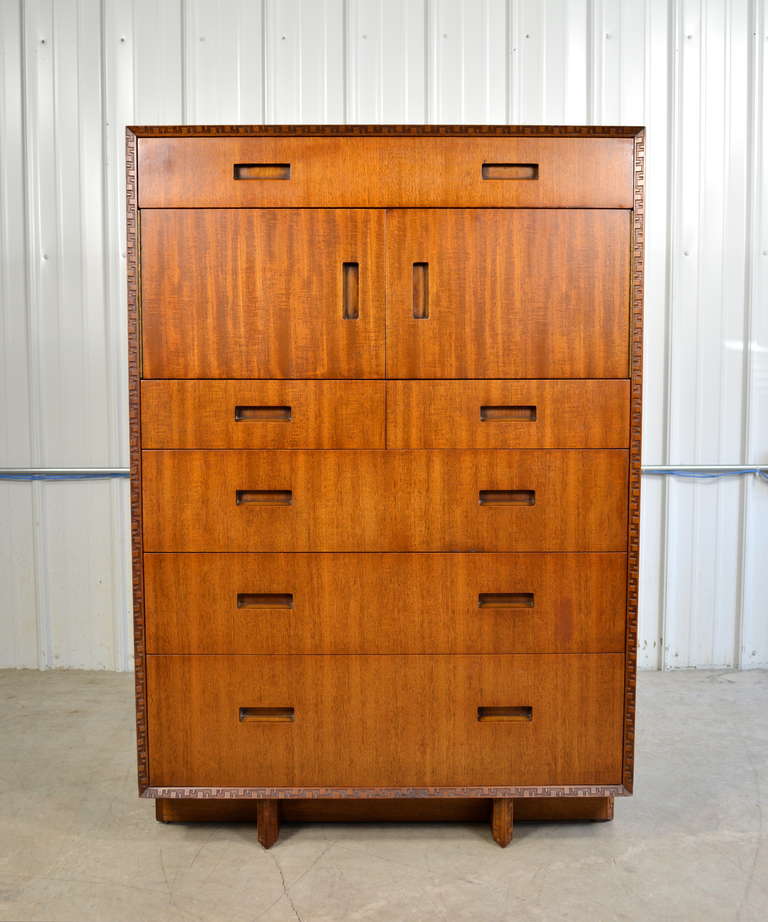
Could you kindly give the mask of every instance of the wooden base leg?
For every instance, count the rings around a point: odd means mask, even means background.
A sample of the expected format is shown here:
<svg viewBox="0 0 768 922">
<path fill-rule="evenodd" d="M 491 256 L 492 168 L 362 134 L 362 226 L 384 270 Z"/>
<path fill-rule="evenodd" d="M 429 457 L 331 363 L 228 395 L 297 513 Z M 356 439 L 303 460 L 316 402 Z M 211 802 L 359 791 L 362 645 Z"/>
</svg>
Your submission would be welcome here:
<svg viewBox="0 0 768 922">
<path fill-rule="evenodd" d="M 611 796 L 598 799 L 600 802 L 595 812 L 594 820 L 599 821 L 611 821 L 614 817 L 614 798 Z"/>
<path fill-rule="evenodd" d="M 168 822 L 167 809 L 168 800 L 159 798 L 155 798 L 155 803 L 156 821 L 161 822 Z"/>
<path fill-rule="evenodd" d="M 279 834 L 279 801 L 276 799 L 259 799 L 257 802 L 257 833 L 260 844 L 266 849 L 270 848 L 277 841 Z"/>
<path fill-rule="evenodd" d="M 512 838 L 513 822 L 513 800 L 510 798 L 495 798 L 492 802 L 491 828 L 493 837 L 500 847 L 504 847 L 508 846 Z"/>
</svg>

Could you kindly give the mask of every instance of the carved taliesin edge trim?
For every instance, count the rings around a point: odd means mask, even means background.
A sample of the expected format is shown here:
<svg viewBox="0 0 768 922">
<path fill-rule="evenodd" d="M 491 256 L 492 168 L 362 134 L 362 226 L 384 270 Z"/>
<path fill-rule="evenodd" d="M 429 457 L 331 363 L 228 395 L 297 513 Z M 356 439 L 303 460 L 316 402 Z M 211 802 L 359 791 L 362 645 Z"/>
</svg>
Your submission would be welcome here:
<svg viewBox="0 0 768 922">
<path fill-rule="evenodd" d="M 503 797 L 526 798 L 561 798 L 623 796 L 631 793 L 622 785 L 576 785 L 570 786 L 418 787 L 367 788 L 341 787 L 167 787 L 158 786 L 148 787 L 142 792 L 145 797 L 169 799 L 369 799 L 444 798 L 488 798 Z"/>
<path fill-rule="evenodd" d="M 141 373 L 138 258 L 139 235 L 137 199 L 137 136 L 128 128 L 126 134 L 126 223 L 127 293 L 130 457 L 133 614 L 135 671 L 138 780 L 139 792 L 144 793 L 149 784 L 149 767 L 147 717 L 146 658 L 144 606 L 142 522 L 141 479 L 140 383 Z"/>
<path fill-rule="evenodd" d="M 635 136 L 634 161 L 634 193 L 632 219 L 631 275 L 630 420 L 627 568 L 627 605 L 625 651 L 625 675 L 622 784 L 630 794 L 633 789 L 636 695 L 638 623 L 639 549 L 641 460 L 643 316 L 645 142 L 645 131 L 641 131 Z"/>
<path fill-rule="evenodd" d="M 437 125 L 223 125 L 186 125 L 182 126 L 134 126 L 130 129 L 138 137 L 226 137 L 327 136 L 470 136 L 547 137 L 635 138 L 642 129 L 638 127 L 614 126 L 585 126 Z"/>
</svg>

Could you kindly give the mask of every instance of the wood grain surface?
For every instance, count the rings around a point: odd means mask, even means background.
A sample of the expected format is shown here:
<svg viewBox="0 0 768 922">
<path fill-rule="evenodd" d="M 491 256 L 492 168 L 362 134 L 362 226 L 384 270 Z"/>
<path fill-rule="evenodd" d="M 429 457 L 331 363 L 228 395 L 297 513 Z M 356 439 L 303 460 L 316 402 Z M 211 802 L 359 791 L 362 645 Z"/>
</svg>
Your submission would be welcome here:
<svg viewBox="0 0 768 922">
<path fill-rule="evenodd" d="M 623 658 L 622 654 L 566 655 L 405 656 L 149 656 L 150 777 L 153 785 L 398 786 L 487 784 L 524 785 L 617 783 L 621 774 Z M 296 719 L 290 722 L 240 722 L 238 712 L 243 707 L 294 707 Z M 532 706 L 532 720 L 478 722 L 477 708 L 500 705 Z"/>
<path fill-rule="evenodd" d="M 397 378 L 622 378 L 628 377 L 630 216 L 625 210 L 407 210 L 391 210 L 387 216 L 387 376 Z M 429 267 L 429 315 L 425 320 L 413 317 L 413 262 L 426 262 Z"/>
<path fill-rule="evenodd" d="M 632 138 L 406 138 L 386 138 L 384 130 L 376 138 L 143 138 L 139 140 L 140 208 L 194 207 L 335 206 L 516 206 L 632 208 Z M 277 163 L 290 165 L 290 180 L 235 180 L 235 164 Z M 485 180 L 482 176 L 483 163 L 537 164 L 535 180 Z"/>
<path fill-rule="evenodd" d="M 627 503 L 627 452 L 619 450 L 513 451 L 189 451 L 144 451 L 144 549 L 152 551 L 626 551 Z M 480 491 L 534 491 L 536 504 L 480 504 Z M 237 503 L 237 491 L 274 491 L 283 494 L 273 502 Z"/>
<path fill-rule="evenodd" d="M 228 210 L 145 210 L 141 211 L 143 375 L 150 378 L 378 378 L 384 373 L 384 213 L 372 210 L 232 209 Z M 359 266 L 359 306 L 356 320 L 344 317 L 343 263 L 356 262 Z"/>
<path fill-rule="evenodd" d="M 170 448 L 317 449 L 385 448 L 385 382 L 363 381 L 292 381 L 286 380 L 254 381 L 144 380 L 142 384 L 142 427 L 144 447 L 150 449 Z M 238 421 L 238 408 L 251 409 L 251 413 Z M 270 412 L 270 408 L 282 408 L 281 413 Z"/>
<path fill-rule="evenodd" d="M 624 448 L 628 446 L 629 381 L 623 380 L 489 380 L 481 381 L 423 380 L 387 381 L 387 444 L 389 448 L 418 449 L 481 448 L 487 449 L 530 448 Z"/>
<path fill-rule="evenodd" d="M 184 554 L 146 554 L 145 577 L 147 644 L 149 653 L 444 653 L 620 652 L 624 649 L 624 612 L 626 604 L 626 560 L 624 554 Z M 253 607 L 238 607 L 238 595 L 246 592 L 275 597 Z M 512 595 L 481 607 L 480 596 Z M 290 594 L 290 608 L 283 599 Z"/>
</svg>

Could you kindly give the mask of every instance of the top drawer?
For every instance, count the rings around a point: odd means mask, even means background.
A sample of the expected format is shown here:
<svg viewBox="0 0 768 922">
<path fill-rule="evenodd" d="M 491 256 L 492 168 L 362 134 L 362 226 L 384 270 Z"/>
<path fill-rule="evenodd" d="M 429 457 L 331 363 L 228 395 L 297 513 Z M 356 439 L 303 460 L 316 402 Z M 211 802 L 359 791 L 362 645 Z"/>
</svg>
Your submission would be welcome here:
<svg viewBox="0 0 768 922">
<path fill-rule="evenodd" d="M 629 138 L 443 138 L 276 137 L 272 138 L 141 138 L 138 142 L 138 200 L 141 208 L 186 207 L 360 206 L 365 207 L 460 207 L 481 206 L 633 208 L 633 140 Z"/>
</svg>

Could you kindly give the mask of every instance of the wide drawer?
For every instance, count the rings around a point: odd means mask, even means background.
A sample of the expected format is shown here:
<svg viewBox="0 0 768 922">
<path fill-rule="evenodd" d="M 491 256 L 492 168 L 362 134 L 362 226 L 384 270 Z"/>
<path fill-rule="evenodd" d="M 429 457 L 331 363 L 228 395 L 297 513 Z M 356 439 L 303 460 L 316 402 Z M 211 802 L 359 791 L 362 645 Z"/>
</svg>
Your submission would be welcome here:
<svg viewBox="0 0 768 922">
<path fill-rule="evenodd" d="M 144 380 L 141 385 L 141 405 L 142 445 L 146 448 L 328 449 L 385 448 L 385 382 L 361 381 L 248 381 Z"/>
<path fill-rule="evenodd" d="M 626 558 L 624 554 L 206 554 L 160 554 L 145 554 L 144 579 L 147 648 L 150 653 L 452 653 L 622 652 L 625 644 Z"/>
<path fill-rule="evenodd" d="M 628 456 L 623 450 L 507 451 L 454 450 L 440 451 L 188 451 L 143 451 L 144 550 L 151 551 L 618 551 L 626 550 Z"/>
<path fill-rule="evenodd" d="M 275 786 L 387 787 L 392 786 L 592 785 L 621 783 L 623 688 L 623 657 L 620 653 L 591 655 L 315 656 L 148 656 L 148 687 L 150 782 L 153 786 L 222 787 Z"/>
<path fill-rule="evenodd" d="M 632 208 L 634 140 L 590 138 L 273 138 L 143 138 L 138 141 L 139 207 L 242 206 L 539 206 Z"/>
<path fill-rule="evenodd" d="M 473 381 L 427 380 L 387 381 L 387 444 L 389 448 L 412 449 L 480 448 L 491 449 L 520 448 L 627 448 L 629 435 L 629 382 L 625 380 L 489 380 Z"/>
</svg>

